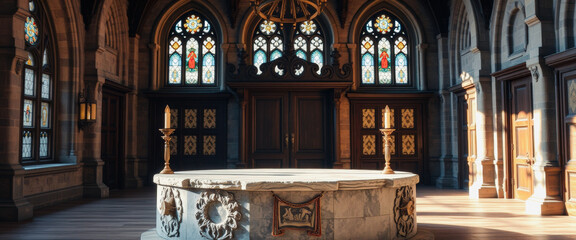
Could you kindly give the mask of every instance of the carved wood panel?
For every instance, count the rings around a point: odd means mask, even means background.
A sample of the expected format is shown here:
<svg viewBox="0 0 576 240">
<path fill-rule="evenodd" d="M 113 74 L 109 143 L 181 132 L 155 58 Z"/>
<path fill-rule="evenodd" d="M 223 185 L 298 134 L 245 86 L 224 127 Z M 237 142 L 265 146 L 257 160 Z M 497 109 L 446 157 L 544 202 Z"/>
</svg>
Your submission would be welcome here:
<svg viewBox="0 0 576 240">
<path fill-rule="evenodd" d="M 534 164 L 533 139 L 532 99 L 531 78 L 528 77 L 510 82 L 511 110 L 510 114 L 512 146 L 511 151 L 513 164 L 512 168 L 513 176 L 514 197 L 519 199 L 526 200 L 532 195 L 533 191 L 532 177 L 533 179 L 532 165 Z"/>
</svg>

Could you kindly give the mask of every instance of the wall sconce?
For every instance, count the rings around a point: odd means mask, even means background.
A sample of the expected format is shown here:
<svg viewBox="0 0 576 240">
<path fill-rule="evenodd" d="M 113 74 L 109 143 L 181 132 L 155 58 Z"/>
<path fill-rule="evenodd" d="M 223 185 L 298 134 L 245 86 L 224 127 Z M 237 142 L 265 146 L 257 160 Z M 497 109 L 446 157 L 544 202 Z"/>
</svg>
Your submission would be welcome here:
<svg viewBox="0 0 576 240">
<path fill-rule="evenodd" d="M 96 122 L 96 115 L 97 105 L 95 100 L 90 97 L 89 98 L 90 94 L 86 94 L 80 93 L 79 100 L 80 109 L 79 116 L 79 126 L 82 128 L 89 126 Z"/>
</svg>

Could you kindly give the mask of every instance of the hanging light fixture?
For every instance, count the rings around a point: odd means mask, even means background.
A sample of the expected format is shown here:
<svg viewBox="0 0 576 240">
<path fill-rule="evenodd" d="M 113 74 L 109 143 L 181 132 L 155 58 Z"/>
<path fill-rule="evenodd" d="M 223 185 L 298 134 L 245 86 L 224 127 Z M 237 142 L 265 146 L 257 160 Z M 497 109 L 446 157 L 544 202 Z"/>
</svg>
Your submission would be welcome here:
<svg viewBox="0 0 576 240">
<path fill-rule="evenodd" d="M 293 24 L 313 19 L 321 13 L 326 6 L 328 0 L 250 0 L 251 4 L 255 12 L 264 19 L 279 23 L 284 23 Z"/>
</svg>

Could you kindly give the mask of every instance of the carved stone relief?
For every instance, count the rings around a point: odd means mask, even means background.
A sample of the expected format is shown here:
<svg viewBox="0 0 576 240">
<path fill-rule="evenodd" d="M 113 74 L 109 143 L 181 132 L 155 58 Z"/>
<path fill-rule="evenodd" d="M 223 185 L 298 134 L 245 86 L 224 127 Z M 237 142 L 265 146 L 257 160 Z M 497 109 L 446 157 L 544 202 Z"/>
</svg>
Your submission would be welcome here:
<svg viewBox="0 0 576 240">
<path fill-rule="evenodd" d="M 414 230 L 415 224 L 415 199 L 413 194 L 413 190 L 412 186 L 404 186 L 396 190 L 396 196 L 394 206 L 394 221 L 396 225 L 398 237 L 406 237 L 410 235 Z"/>
<path fill-rule="evenodd" d="M 183 212 L 182 201 L 180 197 L 180 192 L 176 189 L 164 187 L 162 191 L 159 200 L 159 205 L 160 219 L 161 225 L 160 227 L 163 233 L 168 237 L 180 237 L 180 227 L 182 220 Z"/>
<path fill-rule="evenodd" d="M 239 227 L 238 222 L 241 218 L 240 207 L 233 194 L 225 191 L 206 191 L 202 193 L 196 204 L 197 210 L 196 217 L 200 231 L 201 236 L 208 239 L 233 239 L 233 232 Z"/>
</svg>

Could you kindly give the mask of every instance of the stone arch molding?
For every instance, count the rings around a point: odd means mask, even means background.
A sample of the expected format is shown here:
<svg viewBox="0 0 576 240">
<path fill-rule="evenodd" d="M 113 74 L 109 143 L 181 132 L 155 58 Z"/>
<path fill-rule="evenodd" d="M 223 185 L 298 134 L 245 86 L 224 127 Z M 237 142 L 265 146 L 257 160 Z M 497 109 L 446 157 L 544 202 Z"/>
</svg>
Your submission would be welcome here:
<svg viewBox="0 0 576 240">
<path fill-rule="evenodd" d="M 504 47 L 505 51 L 509 59 L 512 58 L 523 55 L 526 51 L 528 43 L 528 27 L 525 22 L 526 14 L 525 7 L 523 1 L 517 1 L 508 2 L 504 19 L 505 26 L 502 30 L 505 37 L 504 43 L 506 47 Z"/>
<path fill-rule="evenodd" d="M 183 215 L 183 211 L 182 200 L 180 196 L 180 192 L 176 189 L 167 187 L 163 187 L 159 200 L 159 205 L 158 209 L 160 214 L 160 227 L 163 234 L 168 237 L 180 237 L 180 226 L 182 221 Z"/>
<path fill-rule="evenodd" d="M 559 51 L 564 51 L 571 48 L 576 46 L 576 0 L 561 0 L 561 2 L 557 5 L 559 14 L 556 15 L 557 18 L 556 21 L 558 23 L 557 28 L 557 38 L 559 41 L 558 45 L 559 47 Z"/>
<path fill-rule="evenodd" d="M 241 218 L 240 206 L 235 199 L 233 194 L 225 191 L 214 190 L 216 191 L 205 191 L 201 193 L 201 195 L 196 204 L 197 211 L 195 216 L 199 227 L 201 236 L 208 239 L 233 239 L 233 233 L 239 226 L 239 222 Z"/>
</svg>

